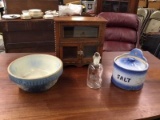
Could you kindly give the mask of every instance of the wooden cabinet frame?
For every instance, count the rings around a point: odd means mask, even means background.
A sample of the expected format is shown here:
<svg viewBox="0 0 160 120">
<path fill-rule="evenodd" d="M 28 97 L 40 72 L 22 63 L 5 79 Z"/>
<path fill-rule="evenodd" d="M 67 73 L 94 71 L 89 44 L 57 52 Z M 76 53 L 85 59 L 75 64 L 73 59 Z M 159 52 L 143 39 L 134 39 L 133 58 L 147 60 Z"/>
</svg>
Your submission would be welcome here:
<svg viewBox="0 0 160 120">
<path fill-rule="evenodd" d="M 92 17 L 91 17 L 71 16 L 73 17 L 62 16 L 64 17 L 58 17 L 54 18 L 55 24 L 56 50 L 56 55 L 63 61 L 65 65 L 72 65 L 81 66 L 87 64 L 88 64 L 92 61 L 92 57 L 94 52 L 98 52 L 102 53 L 102 47 L 104 38 L 104 34 L 106 26 L 106 21 L 104 18 Z M 78 37 L 73 36 L 73 37 L 69 35 L 69 37 L 66 37 L 64 31 L 65 31 L 65 27 L 71 28 L 72 30 L 72 26 L 74 28 L 74 32 L 78 32 L 77 33 L 76 35 L 82 32 L 83 34 L 83 31 L 85 35 L 87 35 L 87 37 L 82 36 Z M 97 30 L 97 37 L 94 37 L 94 34 L 89 34 L 89 38 L 87 34 L 87 30 L 82 31 L 77 30 L 76 27 L 79 28 L 84 27 L 89 28 L 91 27 L 90 31 L 91 30 L 92 32 L 92 26 L 94 30 Z M 71 30 L 67 33 L 70 34 Z"/>
</svg>

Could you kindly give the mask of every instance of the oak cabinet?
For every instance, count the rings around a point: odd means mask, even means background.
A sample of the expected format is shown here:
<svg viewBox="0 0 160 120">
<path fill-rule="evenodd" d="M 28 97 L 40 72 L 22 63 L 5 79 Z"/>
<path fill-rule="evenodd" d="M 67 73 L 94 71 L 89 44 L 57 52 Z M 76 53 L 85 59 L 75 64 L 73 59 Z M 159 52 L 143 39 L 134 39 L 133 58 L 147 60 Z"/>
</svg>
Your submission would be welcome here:
<svg viewBox="0 0 160 120">
<path fill-rule="evenodd" d="M 102 52 L 102 47 L 104 36 L 105 29 L 106 25 L 106 21 L 104 18 L 92 17 L 84 17 L 78 16 L 80 17 L 73 16 L 71 17 L 58 17 L 54 18 L 55 24 L 55 30 L 56 50 L 56 55 L 61 58 L 65 65 L 72 65 L 81 66 L 87 64 L 88 64 L 92 61 L 92 57 L 95 52 Z"/>
</svg>

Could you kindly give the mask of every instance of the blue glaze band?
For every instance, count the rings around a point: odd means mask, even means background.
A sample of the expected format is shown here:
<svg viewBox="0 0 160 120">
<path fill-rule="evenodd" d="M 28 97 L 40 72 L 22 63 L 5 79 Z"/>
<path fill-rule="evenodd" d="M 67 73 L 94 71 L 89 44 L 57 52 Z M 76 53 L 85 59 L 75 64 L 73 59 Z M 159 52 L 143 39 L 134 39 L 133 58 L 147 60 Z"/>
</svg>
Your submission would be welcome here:
<svg viewBox="0 0 160 120">
<path fill-rule="evenodd" d="M 63 69 L 61 69 L 61 70 L 57 72 L 58 73 L 50 76 L 51 77 L 46 78 L 42 78 L 38 80 L 26 80 L 18 78 L 14 78 L 14 76 L 9 75 L 9 78 L 14 82 L 17 84 L 19 84 L 22 89 L 26 91 L 33 92 L 37 92 L 44 91 L 48 89 L 48 86 L 52 86 L 52 84 L 54 84 L 62 73 L 63 73 Z"/>
<path fill-rule="evenodd" d="M 143 55 L 143 52 L 139 49 L 137 48 L 133 48 L 135 49 L 131 50 L 129 54 L 132 56 L 135 56 L 144 60 L 144 61 L 148 61 L 147 60 Z"/>
<path fill-rule="evenodd" d="M 111 82 L 118 87 L 126 90 L 138 90 L 142 89 L 143 85 L 143 84 L 136 86 L 130 86 L 122 84 L 116 81 L 113 77 L 112 75 L 111 80 Z"/>
</svg>

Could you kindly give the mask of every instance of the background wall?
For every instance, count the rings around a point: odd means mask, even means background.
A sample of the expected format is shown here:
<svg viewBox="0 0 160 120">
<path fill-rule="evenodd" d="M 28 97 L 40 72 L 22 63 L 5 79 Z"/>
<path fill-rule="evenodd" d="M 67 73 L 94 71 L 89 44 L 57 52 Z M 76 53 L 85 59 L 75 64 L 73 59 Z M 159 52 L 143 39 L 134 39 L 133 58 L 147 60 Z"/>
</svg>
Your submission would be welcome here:
<svg viewBox="0 0 160 120">
<path fill-rule="evenodd" d="M 58 10 L 59 0 L 6 0 L 7 10 L 7 14 L 14 14 L 18 13 L 16 14 L 21 14 L 22 9 L 23 10 L 34 9 L 36 8 L 37 9 L 42 9 L 43 12 L 47 10 Z"/>
<path fill-rule="evenodd" d="M 148 8 L 151 8 L 160 9 L 160 0 L 149 0 L 148 3 Z M 139 0 L 139 5 L 137 6 L 142 7 L 146 7 L 146 0 Z"/>
</svg>

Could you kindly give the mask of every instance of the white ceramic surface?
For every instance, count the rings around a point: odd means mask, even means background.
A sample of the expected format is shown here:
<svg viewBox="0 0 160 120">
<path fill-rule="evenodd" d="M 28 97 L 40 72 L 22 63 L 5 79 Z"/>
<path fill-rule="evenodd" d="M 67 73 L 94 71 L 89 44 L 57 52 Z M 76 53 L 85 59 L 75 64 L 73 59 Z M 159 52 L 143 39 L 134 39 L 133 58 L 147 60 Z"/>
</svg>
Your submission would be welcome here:
<svg viewBox="0 0 160 120">
<path fill-rule="evenodd" d="M 22 14 L 28 15 L 29 13 L 29 11 L 27 10 L 22 10 Z"/>
<path fill-rule="evenodd" d="M 38 89 L 42 89 L 38 87 L 41 86 L 42 86 L 43 90 L 49 89 L 51 87 L 55 84 L 58 78 L 62 73 L 63 68 L 63 64 L 61 60 L 58 58 L 54 56 L 45 54 L 31 54 L 17 59 L 10 63 L 10 64 L 8 67 L 8 72 L 11 80 L 16 83 L 24 90 L 28 91 L 32 89 L 33 90 L 35 85 Z M 54 83 L 52 82 L 55 81 Z M 45 86 L 42 85 L 44 84 Z M 50 83 L 51 82 L 53 83 Z"/>
<path fill-rule="evenodd" d="M 39 18 L 43 17 L 43 12 L 38 12 L 40 13 L 29 13 L 32 18 Z"/>
<path fill-rule="evenodd" d="M 29 9 L 28 11 L 31 13 L 39 13 L 43 11 L 40 9 Z"/>
<path fill-rule="evenodd" d="M 149 66 L 146 59 L 143 55 L 143 52 L 139 49 L 136 48 L 132 50 L 131 49 L 130 53 L 123 54 L 119 56 L 117 56 L 114 60 L 114 66 L 112 78 L 112 82 L 117 86 L 123 89 L 130 90 L 140 90 L 143 86 L 143 82 L 144 84 L 146 74 Z"/>
<path fill-rule="evenodd" d="M 6 14 L 1 17 L 4 19 L 16 19 L 20 17 L 20 14 Z"/>
<path fill-rule="evenodd" d="M 44 15 L 43 18 L 46 19 L 53 19 L 54 17 L 54 15 L 52 15 L 46 14 L 48 15 Z"/>
<path fill-rule="evenodd" d="M 22 14 L 21 17 L 21 19 L 31 19 L 31 17 L 28 13 L 28 15 L 26 14 Z"/>
</svg>

